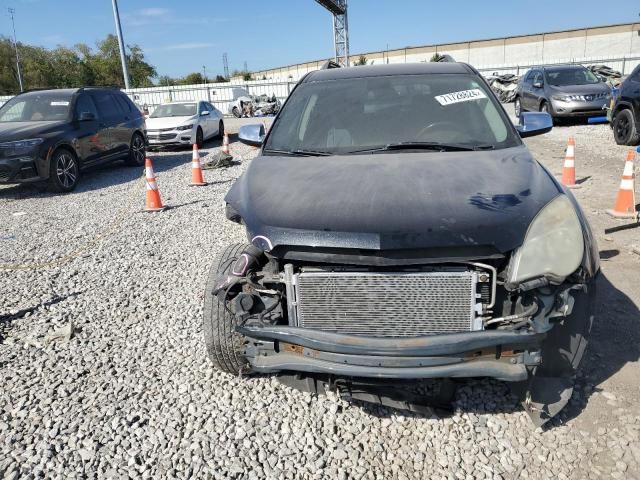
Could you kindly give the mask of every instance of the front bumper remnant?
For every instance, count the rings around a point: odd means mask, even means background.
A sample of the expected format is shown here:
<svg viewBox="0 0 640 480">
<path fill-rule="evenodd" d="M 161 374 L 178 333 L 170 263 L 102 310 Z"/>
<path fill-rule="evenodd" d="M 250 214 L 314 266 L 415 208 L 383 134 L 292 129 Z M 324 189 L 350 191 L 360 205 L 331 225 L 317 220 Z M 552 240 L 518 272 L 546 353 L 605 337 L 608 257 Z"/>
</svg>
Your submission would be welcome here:
<svg viewBox="0 0 640 480">
<path fill-rule="evenodd" d="M 519 333 L 508 331 L 486 331 L 404 338 L 386 338 L 349 335 L 287 326 L 262 327 L 258 326 L 239 327 L 238 332 L 250 339 L 245 355 L 256 372 L 271 373 L 281 371 L 297 371 L 355 377 L 390 378 L 442 378 L 487 377 L 514 382 L 526 380 L 530 369 L 540 364 L 540 345 L 546 334 Z"/>
</svg>

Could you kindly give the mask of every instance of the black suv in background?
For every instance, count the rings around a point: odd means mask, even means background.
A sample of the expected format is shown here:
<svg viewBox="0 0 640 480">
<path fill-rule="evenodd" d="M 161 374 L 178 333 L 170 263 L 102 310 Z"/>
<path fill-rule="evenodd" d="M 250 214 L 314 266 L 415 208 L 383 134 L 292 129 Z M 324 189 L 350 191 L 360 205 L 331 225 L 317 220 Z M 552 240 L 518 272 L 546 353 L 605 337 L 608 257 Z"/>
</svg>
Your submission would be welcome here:
<svg viewBox="0 0 640 480">
<path fill-rule="evenodd" d="M 640 144 L 640 65 L 638 65 L 619 87 L 619 92 L 611 110 L 611 123 L 616 143 L 620 145 L 636 145 Z"/>
<path fill-rule="evenodd" d="M 15 183 L 27 183 L 47 181 L 54 191 L 69 192 L 77 185 L 80 171 L 89 167 L 123 158 L 128 165 L 143 166 L 145 157 L 145 123 L 143 115 L 133 102 L 118 88 L 86 87 L 71 89 L 37 90 L 23 93 L 11 99 L 0 108 L 0 184 Z"/>
</svg>

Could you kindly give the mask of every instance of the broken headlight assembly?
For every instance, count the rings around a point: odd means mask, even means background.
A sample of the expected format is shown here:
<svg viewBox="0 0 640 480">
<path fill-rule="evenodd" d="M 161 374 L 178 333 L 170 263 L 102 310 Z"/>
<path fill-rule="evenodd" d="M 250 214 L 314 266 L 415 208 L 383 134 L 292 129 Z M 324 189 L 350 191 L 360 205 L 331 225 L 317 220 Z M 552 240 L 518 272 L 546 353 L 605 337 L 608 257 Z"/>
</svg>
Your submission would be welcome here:
<svg viewBox="0 0 640 480">
<path fill-rule="evenodd" d="M 522 245 L 513 252 L 508 269 L 506 285 L 510 288 L 515 288 L 524 282 L 539 278 L 543 278 L 555 283 L 560 283 L 578 268 L 582 260 L 584 252 L 584 242 L 582 228 L 577 214 L 573 205 L 566 195 L 560 195 L 545 206 L 533 220 L 529 227 Z"/>
</svg>

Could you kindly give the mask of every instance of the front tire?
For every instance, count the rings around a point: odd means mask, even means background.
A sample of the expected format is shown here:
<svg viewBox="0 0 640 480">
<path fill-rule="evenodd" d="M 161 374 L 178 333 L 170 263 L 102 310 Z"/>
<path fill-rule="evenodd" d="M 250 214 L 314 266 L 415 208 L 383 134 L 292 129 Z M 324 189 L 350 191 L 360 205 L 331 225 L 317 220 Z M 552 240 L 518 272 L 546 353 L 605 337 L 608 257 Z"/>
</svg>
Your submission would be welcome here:
<svg viewBox="0 0 640 480">
<path fill-rule="evenodd" d="M 234 106 L 232 110 L 232 114 L 237 118 L 241 118 L 242 114 L 238 108 L 237 106 Z"/>
<path fill-rule="evenodd" d="M 134 133 L 131 140 L 129 152 L 127 157 L 125 161 L 126 165 L 131 166 L 140 167 L 144 166 L 146 156 L 145 145 L 144 139 L 140 133 Z"/>
<path fill-rule="evenodd" d="M 79 176 L 79 168 L 78 161 L 74 153 L 66 149 L 61 148 L 54 152 L 50 160 L 50 169 L 49 184 L 52 190 L 59 193 L 66 193 L 74 190 L 77 184 Z"/>
<path fill-rule="evenodd" d="M 234 330 L 238 324 L 237 318 L 226 310 L 225 305 L 221 302 L 212 293 L 219 273 L 226 273 L 230 271 L 236 259 L 248 245 L 245 244 L 232 244 L 225 248 L 212 266 L 207 283 L 205 293 L 203 327 L 206 351 L 215 368 L 231 374 L 250 373 L 250 367 L 244 355 L 245 338 Z"/>
<path fill-rule="evenodd" d="M 634 146 L 640 144 L 640 134 L 638 131 L 638 127 L 634 121 L 633 112 L 628 109 L 623 109 L 616 114 L 613 120 L 613 128 L 614 138 L 617 144 L 620 145 Z"/>
<path fill-rule="evenodd" d="M 199 127 L 197 128 L 196 137 L 196 144 L 199 149 L 202 148 L 204 142 L 204 138 L 202 129 Z"/>
<path fill-rule="evenodd" d="M 519 97 L 515 97 L 517 98 L 514 101 L 514 105 L 515 117 L 519 119 L 522 112 L 522 110 L 521 101 Z"/>
<path fill-rule="evenodd" d="M 224 134 L 224 123 L 221 119 L 219 122 L 218 131 L 217 139 L 222 139 Z"/>
</svg>

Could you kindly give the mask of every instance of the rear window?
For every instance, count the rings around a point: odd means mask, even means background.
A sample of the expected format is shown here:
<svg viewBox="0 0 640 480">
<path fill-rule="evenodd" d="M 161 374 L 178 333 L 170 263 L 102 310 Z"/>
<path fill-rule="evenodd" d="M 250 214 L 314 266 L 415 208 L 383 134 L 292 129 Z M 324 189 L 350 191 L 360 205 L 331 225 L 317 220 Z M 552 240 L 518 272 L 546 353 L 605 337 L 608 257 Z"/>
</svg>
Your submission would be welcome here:
<svg viewBox="0 0 640 480">
<path fill-rule="evenodd" d="M 452 143 L 473 147 L 478 146 L 500 148 L 521 144 L 508 124 L 508 119 L 492 94 L 481 80 L 473 75 L 455 75 L 427 74 L 344 79 L 304 83 L 294 90 L 272 129 L 264 148 L 276 150 L 312 150 L 330 153 L 345 153 L 400 142 L 429 142 Z"/>
<path fill-rule="evenodd" d="M 100 116 L 105 119 L 116 118 L 122 114 L 119 108 L 113 95 L 107 92 L 93 92 L 92 95 Z"/>
</svg>

